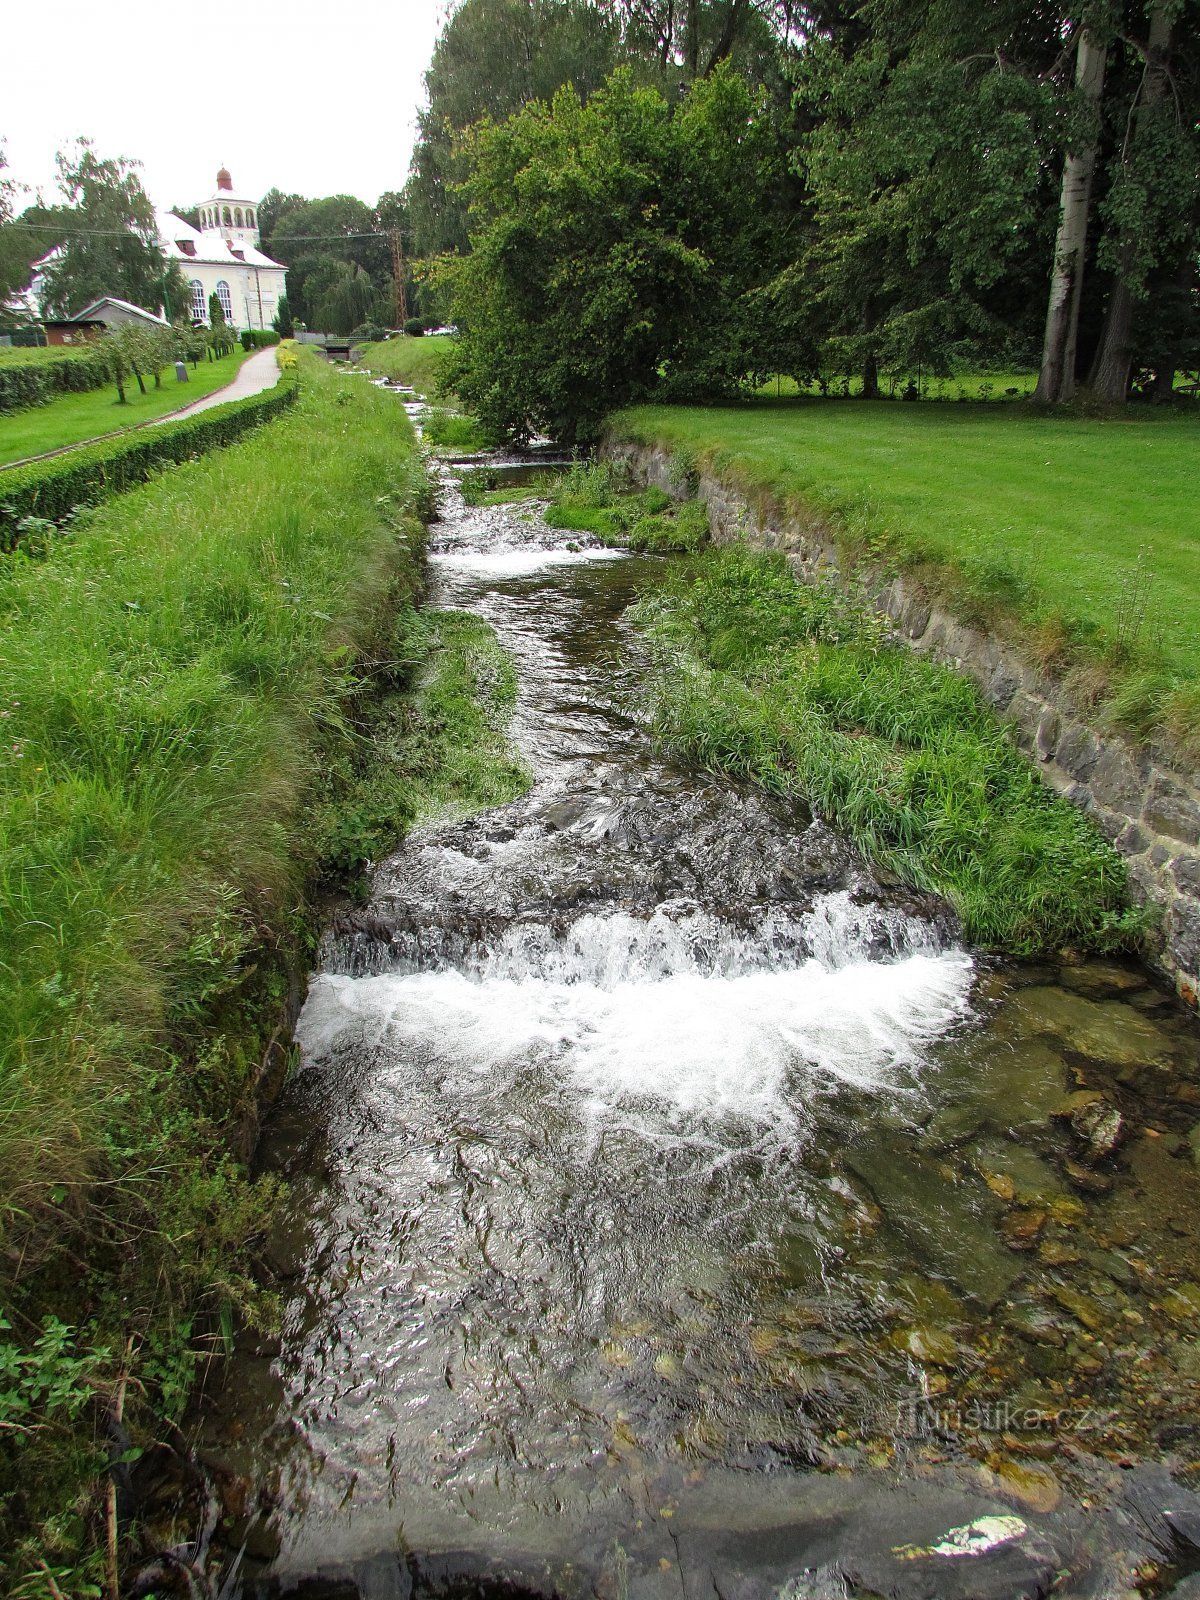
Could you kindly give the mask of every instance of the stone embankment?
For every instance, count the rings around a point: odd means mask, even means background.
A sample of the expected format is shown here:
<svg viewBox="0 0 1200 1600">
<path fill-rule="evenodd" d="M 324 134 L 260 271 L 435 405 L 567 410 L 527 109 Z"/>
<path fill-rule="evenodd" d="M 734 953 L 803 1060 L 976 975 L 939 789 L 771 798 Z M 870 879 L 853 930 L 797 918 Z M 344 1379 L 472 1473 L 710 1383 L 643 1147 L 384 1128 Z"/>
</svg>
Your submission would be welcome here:
<svg viewBox="0 0 1200 1600">
<path fill-rule="evenodd" d="M 857 568 L 852 576 L 844 571 L 830 529 L 821 522 L 756 509 L 734 487 L 702 472 L 697 486 L 715 542 L 744 538 L 759 547 L 783 551 L 802 581 L 841 580 L 890 617 L 900 639 L 974 679 L 1049 785 L 1090 814 L 1127 863 L 1134 899 L 1158 913 L 1147 955 L 1173 981 L 1180 996 L 1196 1007 L 1200 980 L 1200 773 L 1185 769 L 1162 744 L 1134 745 L 1089 723 L 1070 702 L 1061 685 L 1023 657 L 1015 647 L 963 623 L 928 599 L 912 581 Z M 636 481 L 678 493 L 678 473 L 670 451 L 610 438 L 603 453 L 627 463 Z"/>
</svg>

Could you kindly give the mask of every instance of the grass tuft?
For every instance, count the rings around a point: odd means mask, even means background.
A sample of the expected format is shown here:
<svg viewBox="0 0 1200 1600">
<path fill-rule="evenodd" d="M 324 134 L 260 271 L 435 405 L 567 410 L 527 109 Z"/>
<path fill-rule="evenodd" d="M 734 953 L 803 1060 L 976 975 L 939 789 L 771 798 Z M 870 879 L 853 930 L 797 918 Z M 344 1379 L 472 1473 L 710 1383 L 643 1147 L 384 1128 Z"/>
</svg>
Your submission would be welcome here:
<svg viewBox="0 0 1200 1600">
<path fill-rule="evenodd" d="M 858 609 L 838 588 L 800 586 L 780 556 L 757 555 L 737 546 L 703 554 L 662 593 L 639 601 L 633 617 L 651 642 L 654 665 L 647 692 L 646 719 L 656 739 L 671 755 L 802 800 L 851 837 L 867 857 L 922 890 L 939 893 L 954 906 L 972 943 L 1022 957 L 1063 948 L 1113 950 L 1130 946 L 1141 927 L 1128 905 L 1124 866 L 1087 818 L 1045 788 L 967 680 L 890 642 L 881 618 Z"/>
</svg>

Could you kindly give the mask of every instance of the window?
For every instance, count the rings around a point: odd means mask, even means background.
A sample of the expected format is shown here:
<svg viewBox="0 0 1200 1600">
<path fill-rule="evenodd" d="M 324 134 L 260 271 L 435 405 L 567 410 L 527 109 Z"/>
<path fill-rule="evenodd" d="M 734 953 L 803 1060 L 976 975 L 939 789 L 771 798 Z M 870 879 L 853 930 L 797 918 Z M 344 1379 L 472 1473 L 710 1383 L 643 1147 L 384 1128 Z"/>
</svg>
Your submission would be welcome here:
<svg viewBox="0 0 1200 1600">
<path fill-rule="evenodd" d="M 240 207 L 235 208 L 234 219 L 234 225 L 240 228 L 243 226 L 243 214 L 242 209 Z"/>
<path fill-rule="evenodd" d="M 216 286 L 216 292 L 227 322 L 232 323 L 233 317 L 233 311 L 230 287 L 227 281 L 221 279 Z"/>
<path fill-rule="evenodd" d="M 224 206 L 222 209 L 222 221 L 225 226 L 232 226 L 231 214 L 230 207 Z"/>
<path fill-rule="evenodd" d="M 193 321 L 206 322 L 208 310 L 203 285 L 200 280 L 192 280 L 190 284 L 191 300 L 191 313 Z"/>
<path fill-rule="evenodd" d="M 247 224 L 251 229 L 256 227 L 255 215 L 252 209 L 247 209 L 246 215 L 247 219 Z"/>
</svg>

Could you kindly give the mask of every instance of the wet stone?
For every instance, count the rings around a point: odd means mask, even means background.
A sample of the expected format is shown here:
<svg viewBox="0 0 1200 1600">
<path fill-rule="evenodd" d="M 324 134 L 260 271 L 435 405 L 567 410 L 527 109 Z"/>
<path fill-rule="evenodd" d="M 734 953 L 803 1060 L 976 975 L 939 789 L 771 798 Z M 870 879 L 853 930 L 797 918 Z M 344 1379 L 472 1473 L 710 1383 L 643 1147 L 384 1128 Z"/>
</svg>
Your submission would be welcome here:
<svg viewBox="0 0 1200 1600">
<path fill-rule="evenodd" d="M 1169 1065 L 1174 1052 L 1171 1037 L 1147 1017 L 1117 1001 L 1098 1001 L 1047 987 L 1022 991 L 1016 1002 L 1029 1027 L 1053 1034 L 1064 1048 L 1098 1062 L 1136 1067 Z"/>
</svg>

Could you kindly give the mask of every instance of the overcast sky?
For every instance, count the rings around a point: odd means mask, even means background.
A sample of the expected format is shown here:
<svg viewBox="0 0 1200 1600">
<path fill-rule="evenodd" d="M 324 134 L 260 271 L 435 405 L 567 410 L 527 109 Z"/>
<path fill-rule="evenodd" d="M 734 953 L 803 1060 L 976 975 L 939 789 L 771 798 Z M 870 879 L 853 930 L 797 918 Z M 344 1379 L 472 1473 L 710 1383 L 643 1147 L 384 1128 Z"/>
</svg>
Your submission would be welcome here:
<svg viewBox="0 0 1200 1600">
<path fill-rule="evenodd" d="M 11 177 L 56 199 L 54 154 L 80 134 L 92 138 L 100 155 L 140 159 L 144 186 L 158 207 L 194 204 L 212 195 L 218 166 L 229 166 L 237 192 L 258 199 L 272 186 L 316 197 L 345 191 L 373 203 L 382 191 L 401 188 L 406 178 L 426 70 L 447 0 L 238 0 L 218 5 L 187 4 L 187 0 L 28 0 L 9 9 L 5 19 L 0 124 Z M 34 197 L 17 195 L 18 207 Z"/>
</svg>

